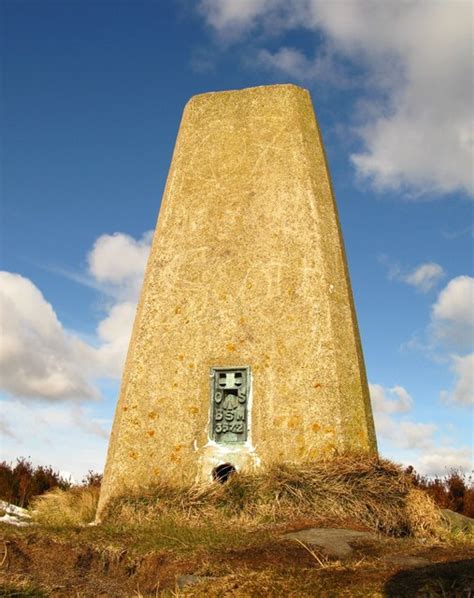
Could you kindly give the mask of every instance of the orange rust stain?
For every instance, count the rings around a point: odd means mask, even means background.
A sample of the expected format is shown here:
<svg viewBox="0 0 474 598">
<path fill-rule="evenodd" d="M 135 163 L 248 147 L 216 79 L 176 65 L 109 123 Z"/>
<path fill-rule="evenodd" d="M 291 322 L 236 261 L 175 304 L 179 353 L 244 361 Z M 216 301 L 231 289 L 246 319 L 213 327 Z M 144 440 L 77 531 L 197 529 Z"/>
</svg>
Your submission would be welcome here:
<svg viewBox="0 0 474 598">
<path fill-rule="evenodd" d="M 311 426 L 312 431 L 314 432 L 318 432 L 321 428 L 321 426 L 317 423 L 313 423 Z"/>
<path fill-rule="evenodd" d="M 318 382 L 317 382 L 312 386 L 316 389 L 321 388 L 322 386 L 322 384 Z"/>
<path fill-rule="evenodd" d="M 136 460 L 138 457 L 138 455 L 136 451 L 130 451 L 129 453 L 129 457 Z"/>
<path fill-rule="evenodd" d="M 147 431 L 147 434 L 151 437 L 153 437 L 155 435 L 155 431 L 154 430 L 151 430 Z"/>
<path fill-rule="evenodd" d="M 288 421 L 287 425 L 289 429 L 294 429 L 300 421 L 300 417 L 298 416 L 291 416 L 288 420 Z"/>
<path fill-rule="evenodd" d="M 178 357 L 179 360 L 182 361 L 184 360 L 184 356 L 183 354 L 179 354 Z"/>
<path fill-rule="evenodd" d="M 228 343 L 226 347 L 228 352 L 234 352 L 236 349 L 236 345 L 232 343 Z"/>
</svg>

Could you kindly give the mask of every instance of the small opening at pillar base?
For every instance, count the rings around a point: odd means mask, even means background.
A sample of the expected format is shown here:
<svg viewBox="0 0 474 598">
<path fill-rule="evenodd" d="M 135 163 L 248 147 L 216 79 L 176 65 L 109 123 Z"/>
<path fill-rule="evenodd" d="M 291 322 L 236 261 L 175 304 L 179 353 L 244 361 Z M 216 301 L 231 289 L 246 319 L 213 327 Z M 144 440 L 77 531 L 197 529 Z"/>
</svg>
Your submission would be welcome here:
<svg viewBox="0 0 474 598">
<path fill-rule="evenodd" d="M 228 463 L 225 463 L 220 465 L 213 469 L 212 474 L 213 479 L 218 482 L 223 484 L 228 481 L 231 476 L 237 471 L 234 466 Z"/>
</svg>

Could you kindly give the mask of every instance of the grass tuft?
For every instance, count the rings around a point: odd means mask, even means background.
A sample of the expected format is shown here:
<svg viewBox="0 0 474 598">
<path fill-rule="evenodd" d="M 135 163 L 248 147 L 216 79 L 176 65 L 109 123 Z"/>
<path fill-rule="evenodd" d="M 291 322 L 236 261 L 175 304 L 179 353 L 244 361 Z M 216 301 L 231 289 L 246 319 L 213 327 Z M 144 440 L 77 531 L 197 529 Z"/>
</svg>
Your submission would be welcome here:
<svg viewBox="0 0 474 598">
<path fill-rule="evenodd" d="M 34 522 L 53 527 L 74 526 L 80 526 L 94 521 L 99 496 L 100 488 L 93 486 L 87 487 L 74 487 L 67 490 L 56 488 L 45 494 L 37 497 L 32 502 L 31 509 L 32 519 Z"/>
<path fill-rule="evenodd" d="M 157 521 L 160 517 L 171 516 L 187 520 L 218 521 L 224 516 L 229 520 L 256 526 L 268 523 L 284 523 L 297 518 L 351 520 L 374 530 L 394 536 L 410 535 L 419 536 L 434 534 L 441 523 L 441 516 L 433 501 L 425 492 L 416 488 L 411 477 L 398 466 L 389 461 L 357 455 L 346 455 L 328 460 L 298 464 L 277 464 L 259 473 L 234 475 L 226 484 L 196 485 L 180 488 L 161 483 L 135 494 L 120 497 L 112 501 L 105 516 L 106 520 L 124 524 L 145 525 Z"/>
<path fill-rule="evenodd" d="M 4 583 L 0 582 L 0 595 L 4 598 L 46 598 L 48 594 L 36 585 L 26 581 Z"/>
</svg>

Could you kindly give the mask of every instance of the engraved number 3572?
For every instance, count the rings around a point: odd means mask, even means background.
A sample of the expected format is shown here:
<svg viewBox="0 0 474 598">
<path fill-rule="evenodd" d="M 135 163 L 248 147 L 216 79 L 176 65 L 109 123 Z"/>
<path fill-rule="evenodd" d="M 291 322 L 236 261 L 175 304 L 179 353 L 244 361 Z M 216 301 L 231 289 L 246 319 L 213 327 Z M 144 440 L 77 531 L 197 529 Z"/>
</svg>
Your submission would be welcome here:
<svg viewBox="0 0 474 598">
<path fill-rule="evenodd" d="M 218 434 L 230 432 L 237 433 L 243 433 L 243 423 L 241 422 L 239 423 L 233 423 L 229 424 L 225 423 L 217 423 L 215 427 L 215 432 Z"/>
</svg>

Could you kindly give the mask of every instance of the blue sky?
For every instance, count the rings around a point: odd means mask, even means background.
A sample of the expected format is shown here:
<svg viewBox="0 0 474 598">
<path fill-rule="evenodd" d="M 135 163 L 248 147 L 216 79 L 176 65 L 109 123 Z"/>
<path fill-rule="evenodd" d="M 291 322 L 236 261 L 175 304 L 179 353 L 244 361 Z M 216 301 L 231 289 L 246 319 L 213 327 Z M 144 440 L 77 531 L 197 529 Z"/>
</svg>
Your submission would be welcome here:
<svg viewBox="0 0 474 598">
<path fill-rule="evenodd" d="M 2 2 L 2 267 L 1 416 L 0 425 L 2 457 L 10 461 L 22 455 L 79 477 L 89 469 L 102 470 L 117 395 L 120 375 L 149 246 L 184 104 L 196 93 L 292 81 L 310 89 L 326 147 L 345 240 L 382 455 L 416 467 L 426 474 L 442 473 L 449 467 L 472 468 L 473 231 L 471 2 L 323 2 L 319 0 L 219 0 L 184 1 L 6 0 Z"/>
</svg>

